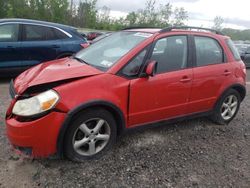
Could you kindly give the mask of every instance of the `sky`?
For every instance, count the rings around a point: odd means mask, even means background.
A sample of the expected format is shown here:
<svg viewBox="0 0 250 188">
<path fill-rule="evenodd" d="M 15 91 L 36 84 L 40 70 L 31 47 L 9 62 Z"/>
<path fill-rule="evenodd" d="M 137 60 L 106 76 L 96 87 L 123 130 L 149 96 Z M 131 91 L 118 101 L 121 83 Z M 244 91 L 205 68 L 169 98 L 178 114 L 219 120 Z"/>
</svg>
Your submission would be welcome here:
<svg viewBox="0 0 250 188">
<path fill-rule="evenodd" d="M 173 5 L 173 7 L 182 7 L 188 12 L 189 20 L 184 24 L 191 26 L 213 27 L 213 21 L 216 16 L 220 16 L 223 17 L 224 21 L 223 27 L 228 27 L 236 29 L 245 29 L 250 28 L 250 0 L 236 0 L 238 1 L 232 0 L 156 0 L 157 5 L 169 3 Z M 119 17 L 126 16 L 128 12 L 135 11 L 139 9 L 144 7 L 147 0 L 98 0 L 96 5 L 100 8 L 107 5 L 111 10 L 110 15 L 113 17 Z"/>
</svg>

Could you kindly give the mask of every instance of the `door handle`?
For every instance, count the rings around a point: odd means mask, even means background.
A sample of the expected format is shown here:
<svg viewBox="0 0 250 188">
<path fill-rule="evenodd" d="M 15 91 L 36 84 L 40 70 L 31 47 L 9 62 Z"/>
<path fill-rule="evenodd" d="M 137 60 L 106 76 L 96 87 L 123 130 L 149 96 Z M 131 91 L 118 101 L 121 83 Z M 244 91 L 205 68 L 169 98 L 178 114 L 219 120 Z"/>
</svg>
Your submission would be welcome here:
<svg viewBox="0 0 250 188">
<path fill-rule="evenodd" d="M 59 48 L 61 47 L 57 45 L 53 45 L 50 47 L 55 48 Z"/>
<path fill-rule="evenodd" d="M 227 76 L 231 74 L 232 73 L 228 70 L 225 70 L 223 74 L 225 76 Z"/>
<path fill-rule="evenodd" d="M 12 49 L 16 48 L 13 46 L 7 46 L 7 48 Z"/>
<path fill-rule="evenodd" d="M 183 83 L 189 82 L 192 81 L 190 80 L 192 79 L 187 76 L 183 76 L 181 80 L 179 81 Z"/>
</svg>

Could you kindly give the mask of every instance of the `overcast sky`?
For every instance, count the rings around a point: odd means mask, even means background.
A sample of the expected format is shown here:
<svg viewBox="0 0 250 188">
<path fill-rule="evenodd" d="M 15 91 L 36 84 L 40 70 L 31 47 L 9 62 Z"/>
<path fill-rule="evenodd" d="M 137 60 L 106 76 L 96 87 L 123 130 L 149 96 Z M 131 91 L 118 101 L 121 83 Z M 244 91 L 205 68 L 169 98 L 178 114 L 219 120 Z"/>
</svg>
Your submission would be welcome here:
<svg viewBox="0 0 250 188">
<path fill-rule="evenodd" d="M 243 29 L 250 28 L 250 0 L 236 0 L 238 1 L 232 0 L 156 0 L 156 5 L 165 4 L 169 2 L 175 7 L 183 7 L 189 14 L 189 21 L 185 24 L 195 26 L 211 27 L 213 24 L 213 20 L 216 16 L 220 16 L 224 18 L 224 27 L 229 27 L 239 29 Z M 131 11 L 136 11 L 136 10 L 144 7 L 147 0 L 98 0 L 98 7 L 106 6 L 111 9 L 111 16 L 117 17 L 124 16 Z"/>
</svg>

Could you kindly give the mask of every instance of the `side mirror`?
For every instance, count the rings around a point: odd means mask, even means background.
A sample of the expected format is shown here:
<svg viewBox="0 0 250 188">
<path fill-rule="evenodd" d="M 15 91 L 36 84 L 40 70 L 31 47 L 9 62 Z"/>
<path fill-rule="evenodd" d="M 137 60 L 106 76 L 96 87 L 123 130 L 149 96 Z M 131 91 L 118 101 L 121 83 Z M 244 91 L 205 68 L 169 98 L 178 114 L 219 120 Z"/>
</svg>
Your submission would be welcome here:
<svg viewBox="0 0 250 188">
<path fill-rule="evenodd" d="M 151 61 L 150 61 L 146 68 L 146 72 L 147 76 L 151 76 L 152 77 L 156 74 L 157 68 L 157 62 L 153 60 Z"/>
</svg>

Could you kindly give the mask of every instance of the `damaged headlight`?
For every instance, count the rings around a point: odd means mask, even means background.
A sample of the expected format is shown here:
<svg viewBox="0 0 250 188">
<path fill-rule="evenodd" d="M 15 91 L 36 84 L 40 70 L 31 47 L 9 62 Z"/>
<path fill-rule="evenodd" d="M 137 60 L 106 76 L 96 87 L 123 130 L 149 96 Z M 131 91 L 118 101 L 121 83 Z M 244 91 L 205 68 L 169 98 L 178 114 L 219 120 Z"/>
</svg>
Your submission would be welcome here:
<svg viewBox="0 0 250 188">
<path fill-rule="evenodd" d="M 13 113 L 14 114 L 20 116 L 31 116 L 39 114 L 47 111 L 55 107 L 59 99 L 59 95 L 53 90 L 48 90 L 48 91 L 41 93 L 35 96 L 30 98 L 17 101 L 14 106 L 12 111 Z"/>
</svg>

